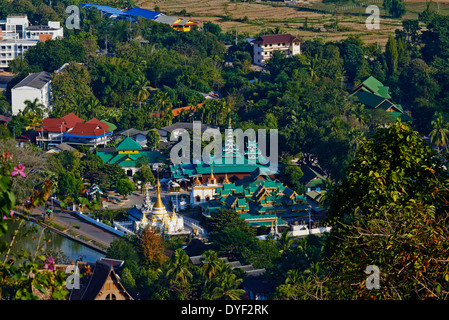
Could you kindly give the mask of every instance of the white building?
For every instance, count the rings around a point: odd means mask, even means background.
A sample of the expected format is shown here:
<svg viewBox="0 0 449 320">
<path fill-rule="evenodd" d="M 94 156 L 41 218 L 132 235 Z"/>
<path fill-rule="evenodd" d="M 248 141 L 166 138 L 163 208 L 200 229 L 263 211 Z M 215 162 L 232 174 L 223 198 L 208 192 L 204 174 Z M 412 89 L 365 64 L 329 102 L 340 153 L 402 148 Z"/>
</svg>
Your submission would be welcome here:
<svg viewBox="0 0 449 320">
<path fill-rule="evenodd" d="M 211 167 L 211 175 L 206 183 L 202 183 L 197 176 L 192 186 L 190 193 L 190 201 L 191 205 L 195 206 L 213 199 L 216 193 L 216 188 L 224 184 L 218 184 L 216 179 L 213 174 L 213 170 Z M 226 175 L 223 183 L 230 183 Z"/>
<path fill-rule="evenodd" d="M 12 114 L 16 116 L 19 112 L 24 110 L 26 106 L 24 102 L 28 100 L 32 102 L 36 99 L 42 104 L 46 107 L 45 112 L 49 113 L 50 109 L 50 90 L 51 74 L 47 72 L 40 72 L 38 73 L 33 73 L 29 75 L 12 88 L 11 92 L 11 96 Z"/>
<path fill-rule="evenodd" d="M 174 234 L 185 233 L 184 222 L 183 217 L 177 214 L 173 208 L 173 213 L 169 213 L 166 208 L 162 201 L 161 196 L 161 187 L 159 179 L 157 179 L 156 189 L 157 191 L 156 202 L 154 203 L 151 202 L 148 191 L 148 186 L 146 189 L 146 195 L 143 206 L 140 208 L 141 213 L 141 217 L 140 221 L 135 221 L 135 229 L 137 230 L 145 227 L 149 225 L 160 230 L 162 232 L 169 235 Z"/>
<path fill-rule="evenodd" d="M 272 56 L 274 51 L 279 51 L 284 52 L 287 57 L 295 55 L 301 54 L 300 44 L 301 40 L 295 37 L 290 34 L 274 34 L 272 35 L 266 35 L 262 36 L 252 41 L 253 47 L 253 64 L 261 66 L 265 65 L 267 60 L 269 60 Z"/>
<path fill-rule="evenodd" d="M 0 69 L 6 68 L 9 66 L 9 62 L 19 56 L 23 56 L 24 52 L 31 47 L 36 45 L 40 41 L 44 41 L 63 37 L 63 29 L 61 26 L 59 21 L 49 21 L 47 26 L 30 26 L 28 19 L 26 15 L 22 15 L 18 16 L 8 16 L 6 20 L 0 21 Z"/>
</svg>

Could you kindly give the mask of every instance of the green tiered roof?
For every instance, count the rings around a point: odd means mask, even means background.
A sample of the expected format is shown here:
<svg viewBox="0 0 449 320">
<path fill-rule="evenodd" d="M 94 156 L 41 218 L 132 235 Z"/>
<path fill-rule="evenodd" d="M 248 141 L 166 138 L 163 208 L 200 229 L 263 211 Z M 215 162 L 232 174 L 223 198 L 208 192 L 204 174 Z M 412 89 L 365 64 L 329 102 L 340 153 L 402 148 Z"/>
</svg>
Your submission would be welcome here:
<svg viewBox="0 0 449 320">
<path fill-rule="evenodd" d="M 127 137 L 117 145 L 116 149 L 119 150 L 124 151 L 137 150 L 141 150 L 142 148 L 142 146 L 130 137 Z"/>
<path fill-rule="evenodd" d="M 117 145 L 114 151 L 100 151 L 96 153 L 103 161 L 104 163 L 108 163 L 112 164 L 116 163 L 122 167 L 136 167 L 140 158 L 146 157 L 149 163 L 154 163 L 163 162 L 163 158 L 162 154 L 158 151 L 142 150 L 142 146 L 131 138 L 127 137 Z M 123 154 L 119 154 L 118 151 L 138 151 L 138 153 Z"/>
<path fill-rule="evenodd" d="M 308 215 L 307 211 L 308 207 L 306 199 L 303 195 L 298 195 L 292 190 L 284 186 L 279 180 L 263 179 L 253 179 L 248 177 L 236 183 L 240 185 L 232 184 L 226 184 L 216 189 L 217 193 L 214 199 L 199 205 L 203 210 L 204 216 L 210 216 L 211 212 L 216 212 L 221 209 L 231 209 L 240 213 L 240 217 L 244 219 L 253 226 L 270 225 L 277 220 L 277 225 L 286 225 L 281 218 L 287 218 L 304 217 Z"/>
<path fill-rule="evenodd" d="M 381 82 L 374 77 L 371 76 L 354 88 L 353 92 L 349 97 L 356 97 L 359 102 L 370 108 L 377 109 L 382 109 L 386 111 L 391 115 L 393 120 L 399 118 L 403 121 L 411 121 L 413 120 L 410 116 L 406 114 L 401 105 L 394 104 L 391 100 L 390 102 L 391 97 L 388 86 L 384 86 Z"/>
</svg>

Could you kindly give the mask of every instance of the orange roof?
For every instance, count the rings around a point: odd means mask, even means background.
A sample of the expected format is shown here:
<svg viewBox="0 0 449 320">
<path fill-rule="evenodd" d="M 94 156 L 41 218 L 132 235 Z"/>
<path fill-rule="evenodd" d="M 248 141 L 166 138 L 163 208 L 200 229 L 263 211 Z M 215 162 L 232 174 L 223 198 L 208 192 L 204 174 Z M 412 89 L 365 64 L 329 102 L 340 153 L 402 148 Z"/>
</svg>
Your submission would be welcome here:
<svg viewBox="0 0 449 320">
<path fill-rule="evenodd" d="M 174 117 L 179 116 L 179 115 L 183 110 L 187 110 L 187 111 L 197 108 L 195 107 L 200 107 L 205 104 L 203 103 L 201 103 L 196 106 L 189 106 L 172 109 L 172 112 Z M 158 117 L 162 115 L 162 113 L 156 113 L 151 115 L 151 116 L 155 116 Z"/>
<path fill-rule="evenodd" d="M 51 34 L 40 34 L 39 37 L 39 42 L 44 42 L 48 40 L 51 40 L 53 35 Z"/>
</svg>

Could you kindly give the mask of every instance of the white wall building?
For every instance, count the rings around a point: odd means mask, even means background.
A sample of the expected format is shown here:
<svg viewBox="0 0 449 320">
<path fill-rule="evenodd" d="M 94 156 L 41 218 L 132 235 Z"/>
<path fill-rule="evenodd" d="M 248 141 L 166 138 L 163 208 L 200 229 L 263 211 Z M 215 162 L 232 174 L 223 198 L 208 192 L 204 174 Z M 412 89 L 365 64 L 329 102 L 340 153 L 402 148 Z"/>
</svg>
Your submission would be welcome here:
<svg viewBox="0 0 449 320">
<path fill-rule="evenodd" d="M 59 21 L 49 21 L 47 26 L 30 26 L 26 15 L 22 15 L 20 16 L 8 16 L 6 20 L 0 21 L 0 69 L 7 68 L 10 61 L 20 56 L 23 56 L 24 52 L 41 41 L 52 39 L 63 38 L 63 29 L 61 26 Z"/>
<path fill-rule="evenodd" d="M 33 73 L 29 75 L 11 89 L 11 96 L 12 114 L 16 116 L 19 112 L 24 110 L 26 106 L 24 101 L 30 100 L 32 103 L 37 97 L 39 103 L 43 104 L 46 108 L 45 112 L 49 113 L 50 109 L 50 92 L 51 74 L 47 72 L 41 72 L 39 73 Z"/>
<path fill-rule="evenodd" d="M 269 60 L 272 56 L 274 51 L 279 51 L 284 52 L 287 57 L 295 55 L 301 54 L 300 44 L 301 40 L 295 37 L 290 34 L 274 34 L 272 35 L 266 35 L 262 36 L 252 41 L 253 47 L 253 64 L 261 66 L 265 65 L 267 60 Z"/>
</svg>

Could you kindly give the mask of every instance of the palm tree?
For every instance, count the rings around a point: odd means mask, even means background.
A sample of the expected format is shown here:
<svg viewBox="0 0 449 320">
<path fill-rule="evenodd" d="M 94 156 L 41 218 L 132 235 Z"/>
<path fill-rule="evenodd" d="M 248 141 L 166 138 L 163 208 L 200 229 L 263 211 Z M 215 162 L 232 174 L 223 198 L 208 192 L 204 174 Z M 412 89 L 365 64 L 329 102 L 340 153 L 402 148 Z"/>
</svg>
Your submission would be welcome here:
<svg viewBox="0 0 449 320">
<path fill-rule="evenodd" d="M 192 278 L 192 274 L 190 270 L 190 264 L 188 255 L 181 249 L 177 249 L 174 253 L 170 260 L 168 269 L 166 273 L 166 277 L 172 279 L 172 281 L 179 281 L 181 284 L 186 285 L 188 280 Z"/>
<path fill-rule="evenodd" d="M 142 76 L 137 80 L 136 81 L 134 85 L 134 91 L 136 95 L 137 100 L 139 103 L 139 108 L 141 111 L 141 105 L 142 101 L 146 100 L 150 96 L 150 92 L 151 88 L 150 83 L 146 78 Z"/>
<path fill-rule="evenodd" d="M 216 275 L 220 267 L 220 261 L 223 261 L 218 258 L 218 254 L 215 251 L 211 250 L 207 250 L 209 251 L 204 252 L 205 257 L 203 261 L 203 264 L 201 268 L 204 275 L 209 281 L 213 278 L 212 277 Z"/>
<path fill-rule="evenodd" d="M 288 230 L 283 230 L 278 239 L 277 240 L 277 245 L 279 249 L 280 253 L 284 255 L 289 249 L 293 243 L 294 242 L 294 238 L 293 238 Z"/>
<path fill-rule="evenodd" d="M 88 113 L 90 117 L 98 117 L 100 113 L 101 114 L 104 113 L 102 109 L 104 109 L 104 108 L 98 99 L 94 97 L 91 97 L 88 102 L 86 106 L 86 110 Z"/>
<path fill-rule="evenodd" d="M 437 146 L 438 153 L 440 153 L 440 146 L 444 146 L 447 152 L 448 136 L 449 132 L 448 128 L 448 124 L 445 122 L 441 113 L 435 113 L 435 118 L 431 123 L 433 130 L 429 133 L 431 143 L 432 143 Z"/>
<path fill-rule="evenodd" d="M 222 300 L 240 300 L 242 295 L 246 292 L 242 289 L 238 289 L 238 287 L 244 279 L 238 278 L 233 272 L 228 272 L 223 274 L 223 278 L 219 286 L 215 287 L 212 293 L 211 299 Z"/>
<path fill-rule="evenodd" d="M 35 98 L 34 101 L 27 100 L 24 102 L 26 106 L 24 110 L 23 111 L 23 115 L 27 118 L 29 119 L 31 127 L 34 129 L 42 123 L 44 115 L 45 106 L 41 103 L 39 102 L 38 98 Z"/>
<path fill-rule="evenodd" d="M 319 79 L 319 78 L 317 74 L 317 70 L 318 62 L 317 54 L 316 53 L 315 57 L 310 60 L 309 64 L 309 68 L 310 76 L 313 82 L 314 81 Z"/>
</svg>

